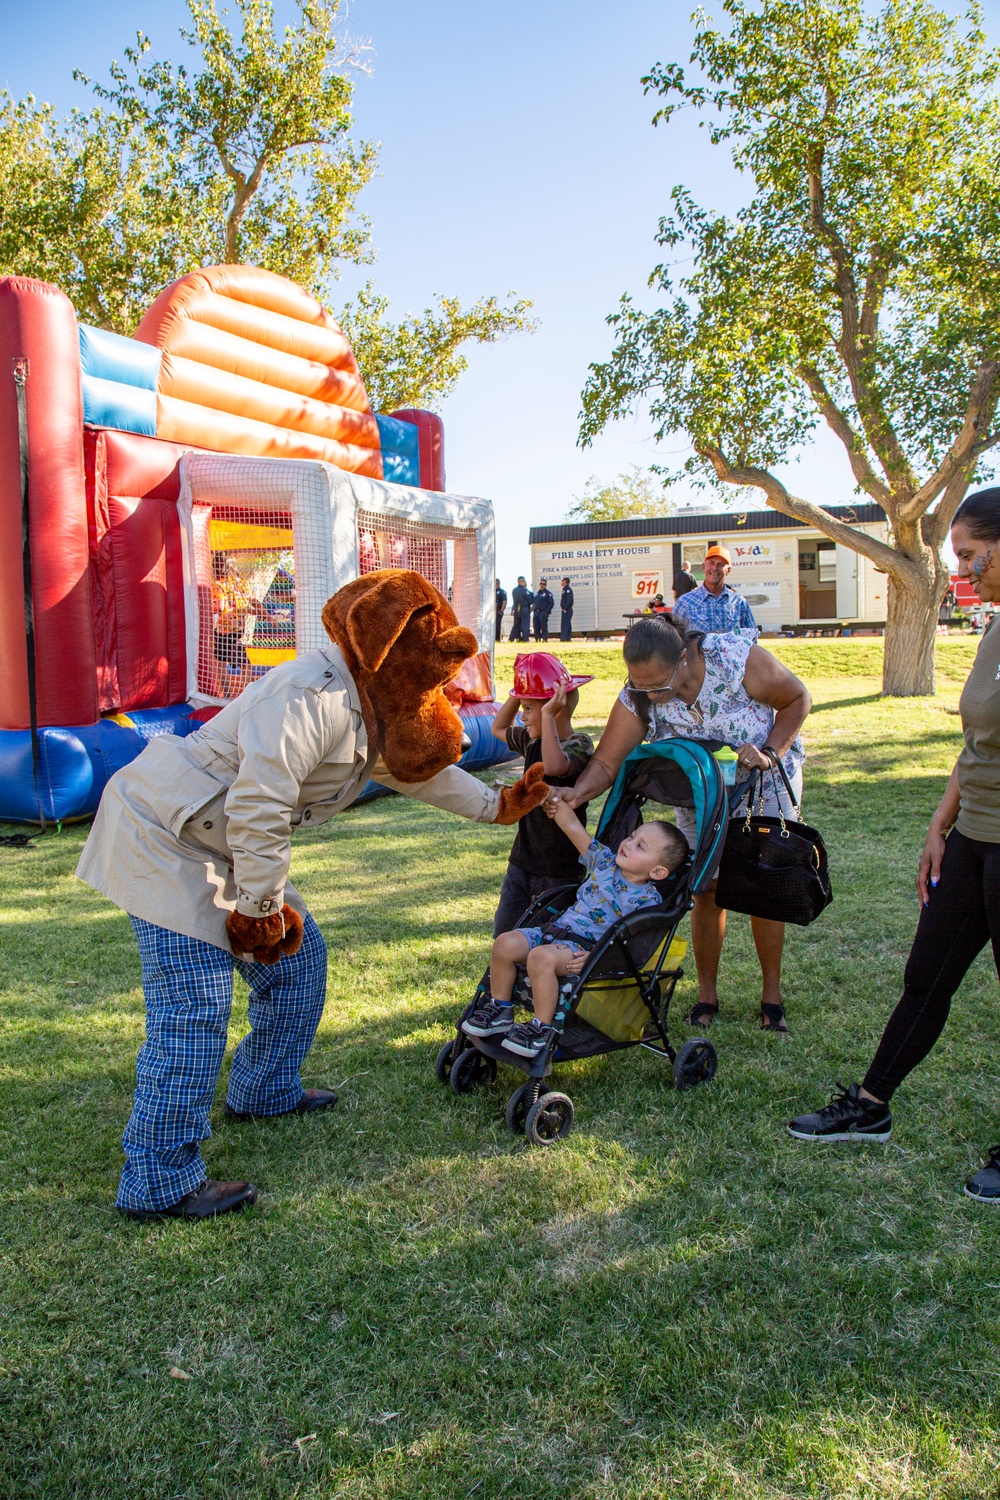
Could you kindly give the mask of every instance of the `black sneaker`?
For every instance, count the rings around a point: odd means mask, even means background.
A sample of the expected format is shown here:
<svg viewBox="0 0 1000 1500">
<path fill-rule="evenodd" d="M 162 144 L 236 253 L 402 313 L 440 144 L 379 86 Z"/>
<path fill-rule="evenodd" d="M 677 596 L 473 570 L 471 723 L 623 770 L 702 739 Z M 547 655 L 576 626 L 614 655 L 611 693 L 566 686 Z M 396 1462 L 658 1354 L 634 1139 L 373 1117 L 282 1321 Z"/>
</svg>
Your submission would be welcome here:
<svg viewBox="0 0 1000 1500">
<path fill-rule="evenodd" d="M 986 1165 L 967 1181 L 963 1189 L 966 1195 L 981 1203 L 995 1205 L 1000 1205 L 1000 1144 L 989 1149 L 989 1159 Z"/>
<path fill-rule="evenodd" d="M 554 1028 L 540 1023 L 535 1017 L 530 1022 L 517 1024 L 510 1029 L 502 1044 L 505 1049 L 529 1059 L 535 1058 L 545 1050 L 554 1034 Z"/>
<path fill-rule="evenodd" d="M 484 1005 L 478 1008 L 469 1019 L 462 1023 L 462 1029 L 466 1034 L 485 1038 L 508 1033 L 512 1027 L 514 1012 L 512 1004 L 505 1004 L 492 999 Z"/>
<path fill-rule="evenodd" d="M 833 1095 L 829 1104 L 815 1113 L 801 1115 L 793 1119 L 788 1126 L 789 1133 L 797 1139 L 808 1141 L 824 1140 L 837 1141 L 870 1140 L 886 1142 L 892 1133 L 891 1115 L 888 1105 L 875 1103 L 861 1098 L 858 1084 L 852 1084 L 849 1088 Z"/>
</svg>

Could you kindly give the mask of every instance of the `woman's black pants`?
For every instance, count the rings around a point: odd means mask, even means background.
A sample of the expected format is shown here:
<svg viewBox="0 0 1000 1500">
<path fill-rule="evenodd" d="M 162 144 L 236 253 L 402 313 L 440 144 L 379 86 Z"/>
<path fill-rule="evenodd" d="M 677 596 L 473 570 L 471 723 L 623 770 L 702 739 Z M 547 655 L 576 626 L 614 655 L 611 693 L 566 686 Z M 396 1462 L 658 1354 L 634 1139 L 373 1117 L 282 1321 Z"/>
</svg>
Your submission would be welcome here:
<svg viewBox="0 0 1000 1500">
<path fill-rule="evenodd" d="M 930 890 L 929 904 L 923 908 L 904 973 L 904 991 L 886 1027 L 862 1086 L 877 1099 L 888 1101 L 903 1079 L 925 1058 L 944 1029 L 952 998 L 974 960 L 989 941 L 1000 974 L 1000 845 L 973 840 L 953 829 L 948 837 L 938 885 Z"/>
</svg>

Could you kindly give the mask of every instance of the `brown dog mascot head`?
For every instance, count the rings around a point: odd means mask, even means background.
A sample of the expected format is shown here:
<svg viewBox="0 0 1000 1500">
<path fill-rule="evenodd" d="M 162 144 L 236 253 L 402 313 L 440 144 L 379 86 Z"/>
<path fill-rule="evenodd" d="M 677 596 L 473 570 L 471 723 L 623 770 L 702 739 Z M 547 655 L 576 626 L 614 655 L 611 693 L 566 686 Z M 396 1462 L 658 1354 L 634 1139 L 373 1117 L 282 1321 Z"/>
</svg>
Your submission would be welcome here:
<svg viewBox="0 0 1000 1500">
<path fill-rule="evenodd" d="M 340 589 L 326 604 L 321 618 L 328 634 L 343 653 L 362 697 L 367 717 L 374 722 L 376 744 L 390 772 L 404 782 L 423 782 L 461 757 L 462 723 L 441 689 L 479 649 L 474 633 L 459 625 L 450 604 L 432 584 L 412 570 L 387 569 L 371 572 Z"/>
</svg>

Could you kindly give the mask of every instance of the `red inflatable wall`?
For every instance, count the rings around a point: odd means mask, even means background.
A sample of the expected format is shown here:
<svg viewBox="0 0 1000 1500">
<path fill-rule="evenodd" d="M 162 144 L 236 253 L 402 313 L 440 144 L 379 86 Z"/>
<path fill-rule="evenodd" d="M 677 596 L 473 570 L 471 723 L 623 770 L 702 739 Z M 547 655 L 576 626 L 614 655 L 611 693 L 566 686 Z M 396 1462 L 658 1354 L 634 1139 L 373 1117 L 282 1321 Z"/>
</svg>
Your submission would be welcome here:
<svg viewBox="0 0 1000 1500">
<path fill-rule="evenodd" d="M 54 286 L 26 278 L 0 278 L 0 453 L 5 457 L 0 465 L 0 729 L 30 728 L 25 642 L 17 410 L 11 360 L 24 355 L 29 361 L 27 396 L 30 458 L 29 496 L 39 725 L 88 725 L 99 717 L 88 561 L 87 513 L 84 490 L 82 407 L 77 319 L 69 299 Z"/>
<path fill-rule="evenodd" d="M 444 432 L 442 419 L 436 414 L 422 409 L 401 409 L 389 414 L 394 418 L 417 426 L 420 478 L 420 488 L 438 491 L 446 490 L 444 466 Z"/>
<path fill-rule="evenodd" d="M 182 702 L 187 694 L 183 572 L 177 501 L 180 489 L 179 462 L 183 454 L 194 450 L 157 439 L 105 429 L 85 429 L 85 444 L 98 683 L 101 712 L 152 708 Z"/>
</svg>

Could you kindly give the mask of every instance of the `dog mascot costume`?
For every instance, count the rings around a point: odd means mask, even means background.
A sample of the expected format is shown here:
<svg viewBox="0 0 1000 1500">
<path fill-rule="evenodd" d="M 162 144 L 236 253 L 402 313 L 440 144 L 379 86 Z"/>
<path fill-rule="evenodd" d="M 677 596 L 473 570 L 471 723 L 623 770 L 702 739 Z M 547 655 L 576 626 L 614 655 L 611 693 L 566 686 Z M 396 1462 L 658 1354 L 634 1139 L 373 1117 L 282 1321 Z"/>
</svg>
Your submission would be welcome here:
<svg viewBox="0 0 1000 1500">
<path fill-rule="evenodd" d="M 273 668 L 190 737 L 161 736 L 109 780 L 76 874 L 128 913 L 138 941 L 147 1014 L 146 1039 L 138 1055 L 134 1106 L 123 1140 L 126 1157 L 116 1204 L 129 1217 L 207 1217 L 253 1203 L 258 1191 L 250 1183 L 208 1182 L 199 1143 L 210 1135 L 209 1111 L 225 1050 L 234 966 L 250 986 L 249 1031 L 234 1053 L 225 1111 L 227 1118 L 245 1120 L 325 1109 L 337 1101 L 331 1090 L 303 1090 L 299 1071 L 322 1016 L 326 983 L 326 946 L 301 897 L 288 881 L 291 833 L 319 826 L 351 803 L 371 776 L 399 792 L 478 822 L 513 824 L 547 795 L 540 773 L 498 793 L 457 767 L 463 726 L 442 690 L 479 646 L 440 593 L 415 571 L 374 571 L 339 590 L 324 607 L 323 620 L 331 644 Z"/>
</svg>

